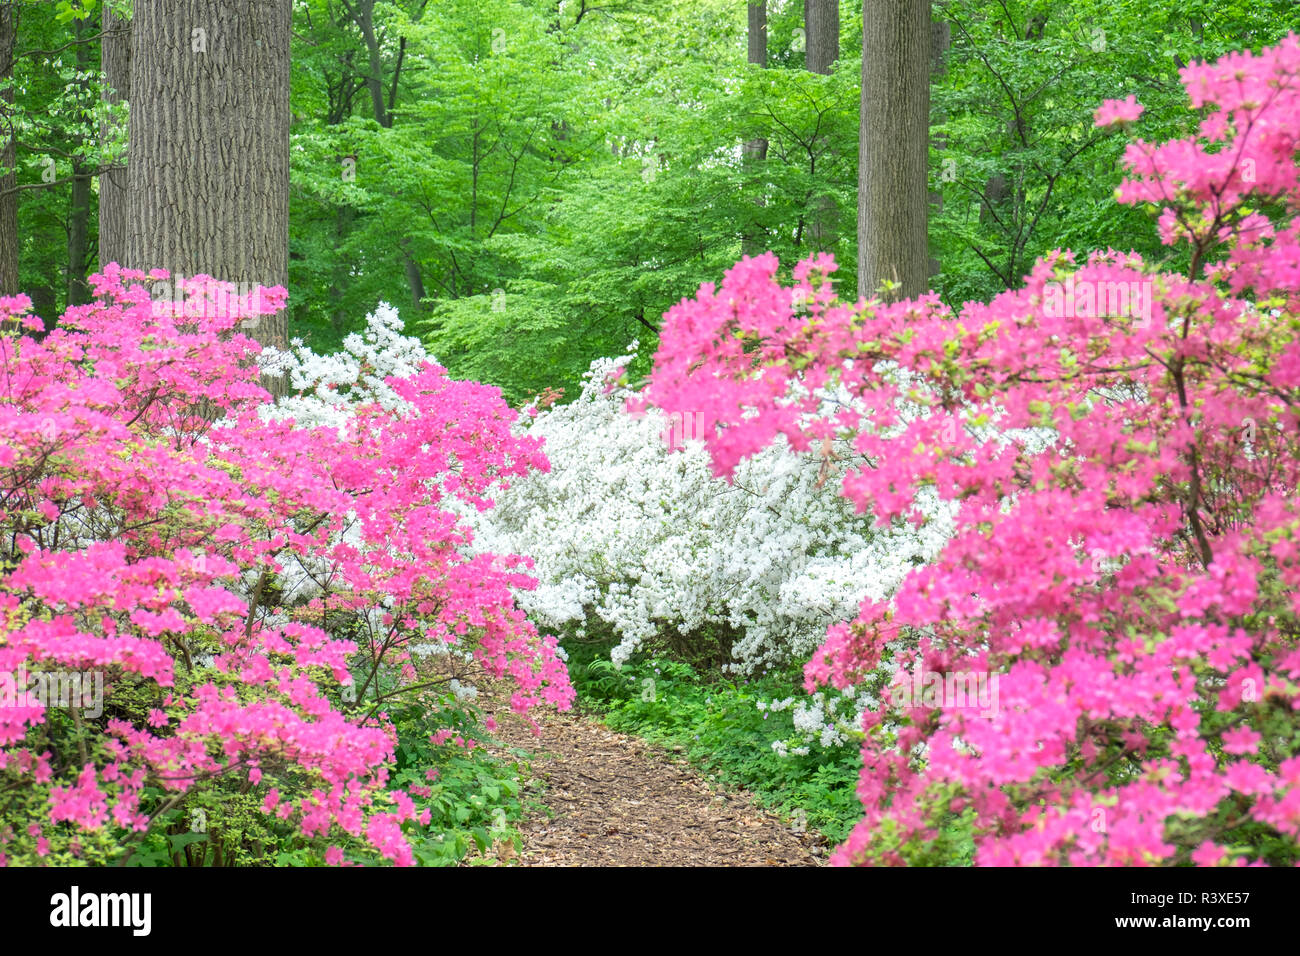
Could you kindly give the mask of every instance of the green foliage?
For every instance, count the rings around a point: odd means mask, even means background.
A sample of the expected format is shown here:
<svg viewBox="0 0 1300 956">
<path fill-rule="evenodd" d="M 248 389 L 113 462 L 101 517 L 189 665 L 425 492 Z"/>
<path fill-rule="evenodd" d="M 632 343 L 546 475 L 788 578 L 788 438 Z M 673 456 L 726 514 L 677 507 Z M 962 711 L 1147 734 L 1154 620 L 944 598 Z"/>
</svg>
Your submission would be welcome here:
<svg viewBox="0 0 1300 956">
<path fill-rule="evenodd" d="M 303 0 L 298 7 L 295 42 L 291 286 L 295 327 L 316 349 L 327 349 L 355 327 L 380 298 L 394 303 L 454 375 L 492 382 L 515 402 L 550 386 L 574 387 L 595 356 L 621 353 L 636 338 L 652 351 L 661 314 L 686 294 L 736 261 L 747 236 L 757 249 L 773 248 L 788 263 L 820 249 L 833 251 L 851 278 L 854 253 L 857 68 L 851 56 L 832 78 L 804 72 L 801 52 L 773 57 L 774 69 L 761 71 L 746 66 L 744 8 L 722 0 L 616 3 L 593 9 L 550 2 L 378 2 L 375 7 L 378 61 L 385 85 L 385 107 L 377 111 L 362 83 L 367 59 L 358 25 L 326 0 Z M 768 162 L 744 166 L 739 145 L 760 135 L 769 141 Z M 813 215 L 829 221 L 813 240 Z"/>
<path fill-rule="evenodd" d="M 830 77 L 805 70 L 802 3 L 768 4 L 768 68 L 747 64 L 745 5 L 723 0 L 616 0 L 598 5 L 537 0 L 374 0 L 371 19 L 353 15 L 369 5 L 295 0 L 292 83 L 290 288 L 293 332 L 318 351 L 332 351 L 382 299 L 393 303 L 454 375 L 495 383 L 516 403 L 550 386 L 573 388 L 595 356 L 619 354 L 636 338 L 652 354 L 662 313 L 749 251 L 773 250 L 787 266 L 821 250 L 837 257 L 842 296 L 854 299 L 861 7 L 842 3 L 840 57 Z M 1123 137 L 1093 128 L 1092 113 L 1103 99 L 1133 93 L 1147 106 L 1141 133 L 1152 141 L 1186 132 L 1179 67 L 1245 46 L 1257 49 L 1300 26 L 1291 0 L 1177 3 L 940 0 L 933 15 L 951 24 L 951 46 L 932 82 L 932 186 L 943 202 L 930 208 L 931 251 L 941 265 L 934 286 L 952 305 L 1016 286 L 1035 257 L 1057 247 L 1134 249 L 1159 262 L 1166 256 L 1142 209 L 1113 204 Z M 21 281 L 43 315 L 61 311 L 80 276 L 95 269 L 96 191 L 79 213 L 68 179 L 121 157 L 120 142 L 99 142 L 98 1 L 23 4 L 16 65 Z M 70 263 L 69 228 L 77 217 L 90 229 L 84 262 Z M 766 158 L 744 157 L 742 143 L 766 140 Z M 41 182 L 52 159 L 56 181 Z"/>
<path fill-rule="evenodd" d="M 952 306 L 971 300 L 985 301 L 1005 289 L 1017 287 L 1035 259 L 1057 248 L 1134 250 L 1156 263 L 1169 258 L 1143 209 L 1114 203 L 1111 196 L 1123 177 L 1119 164 L 1127 137 L 1093 127 L 1093 112 L 1106 99 L 1134 96 L 1147 107 L 1138 130 L 1149 143 L 1189 134 L 1192 121 L 1177 72 L 1186 64 L 1245 47 L 1258 50 L 1298 27 L 1295 6 L 1287 0 L 1227 4 L 1196 2 L 1153 4 L 1131 0 L 1088 0 L 1067 4 L 1020 0 L 991 4 L 976 0 L 943 0 L 935 5 L 935 17 L 949 21 L 952 38 L 944 72 L 932 85 L 931 187 L 942 194 L 942 207 L 930 210 L 931 249 L 942 265 L 935 287 Z"/>
<path fill-rule="evenodd" d="M 407 790 L 418 810 L 430 813 L 428 825 L 413 821 L 404 824 L 418 863 L 427 866 L 455 865 L 463 860 L 473 866 L 494 862 L 504 845 L 520 851 L 523 841 L 516 825 L 525 814 L 521 781 L 529 775 L 522 750 L 514 753 L 514 760 L 491 757 L 478 750 L 459 746 L 454 739 L 435 745 L 430 737 L 436 730 L 450 726 L 461 729 L 464 739 L 481 742 L 486 738 L 474 711 L 457 705 L 454 695 L 445 695 L 436 720 L 423 708 L 412 707 L 394 715 L 399 734 L 397 766 L 392 787 Z"/>
<path fill-rule="evenodd" d="M 91 0 L 23 5 L 18 9 L 13 81 L 14 109 L 1 123 L 16 139 L 16 176 L 18 188 L 19 287 L 31 295 L 38 314 L 53 319 L 71 302 L 87 301 L 83 277 L 93 271 L 98 220 L 94 178 L 100 166 L 121 154 L 120 136 L 100 143 L 100 122 L 121 119 L 125 109 L 105 107 L 99 80 L 98 3 Z M 86 245 L 82 249 L 71 238 L 80 229 L 85 229 Z"/>
</svg>

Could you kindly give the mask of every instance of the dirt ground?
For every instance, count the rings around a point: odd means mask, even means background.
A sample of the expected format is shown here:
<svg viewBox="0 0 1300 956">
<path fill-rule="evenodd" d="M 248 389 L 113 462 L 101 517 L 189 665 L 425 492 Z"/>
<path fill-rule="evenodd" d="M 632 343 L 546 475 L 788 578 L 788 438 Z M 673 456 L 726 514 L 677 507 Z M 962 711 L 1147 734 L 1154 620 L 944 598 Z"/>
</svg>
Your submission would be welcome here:
<svg viewBox="0 0 1300 956">
<path fill-rule="evenodd" d="M 795 831 L 778 817 L 758 807 L 747 794 L 722 789 L 673 753 L 657 750 L 640 738 L 611 731 L 589 715 L 547 713 L 541 720 L 540 739 L 505 706 L 488 707 L 499 725 L 495 735 L 508 747 L 529 751 L 534 777 L 528 795 L 546 805 L 551 813 L 536 812 L 520 825 L 525 843 L 516 863 L 531 866 L 818 866 L 829 851 L 820 835 Z"/>
</svg>

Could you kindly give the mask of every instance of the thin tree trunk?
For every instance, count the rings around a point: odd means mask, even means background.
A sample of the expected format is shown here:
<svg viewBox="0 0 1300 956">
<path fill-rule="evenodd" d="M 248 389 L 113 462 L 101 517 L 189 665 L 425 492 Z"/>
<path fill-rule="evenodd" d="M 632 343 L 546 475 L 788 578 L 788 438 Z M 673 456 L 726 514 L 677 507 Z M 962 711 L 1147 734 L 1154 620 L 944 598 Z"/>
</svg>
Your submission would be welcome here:
<svg viewBox="0 0 1300 956">
<path fill-rule="evenodd" d="M 101 270 L 110 263 L 125 260 L 127 223 L 127 174 L 125 164 L 102 170 L 99 177 L 99 262 Z M 115 104 L 130 100 L 131 21 L 116 16 L 106 3 L 103 8 L 101 50 L 104 83 L 103 98 L 105 103 Z M 115 137 L 106 124 L 100 129 L 101 141 L 106 142 Z"/>
<path fill-rule="evenodd" d="M 93 170 L 75 156 L 72 162 L 71 198 L 67 248 L 66 302 L 70 306 L 84 304 L 90 300 L 90 292 L 86 277 L 88 265 L 90 224 L 90 199 Z M 87 30 L 83 21 L 75 20 L 73 27 L 76 40 L 75 59 L 78 77 L 88 76 L 90 67 L 88 45 L 83 41 Z M 84 90 L 90 85 L 84 80 L 79 80 Z"/>
<path fill-rule="evenodd" d="M 91 212 L 90 205 L 92 171 L 79 161 L 74 160 L 71 188 L 71 202 L 67 249 L 67 302 L 68 306 L 85 304 L 90 301 L 90 289 L 87 280 L 89 252 L 89 228 Z"/>
<path fill-rule="evenodd" d="M 931 22 L 931 70 L 934 77 L 942 77 L 946 72 L 946 64 L 947 52 L 951 43 L 951 25 L 945 20 L 937 20 Z M 932 194 L 935 215 L 941 214 L 943 207 L 943 194 L 941 188 Z M 940 274 L 942 265 L 939 259 L 930 257 L 928 271 L 931 277 Z M 942 150 L 947 146 L 947 134 L 938 134 L 931 139 L 937 149 Z M 946 122 L 946 114 L 941 113 L 934 117 L 938 125 Z"/>
<path fill-rule="evenodd" d="M 767 23 L 766 0 L 748 4 L 747 39 L 748 63 L 763 69 L 767 67 Z M 757 175 L 766 160 L 768 145 L 767 139 L 760 137 L 743 143 L 742 161 L 747 170 L 748 179 L 758 183 L 755 205 L 761 208 L 765 206 L 762 183 Z M 753 256 L 763 251 L 762 226 L 753 220 L 742 239 L 742 254 Z"/>
<path fill-rule="evenodd" d="M 886 280 L 896 285 L 887 298 L 915 297 L 927 291 L 929 261 L 927 235 L 928 174 L 929 69 L 931 56 L 929 0 L 864 0 L 863 69 L 859 155 L 858 241 L 859 247 L 858 280 L 860 294 L 870 296 Z"/>
<path fill-rule="evenodd" d="M 829 76 L 833 65 L 839 57 L 839 0 L 805 0 L 804 7 L 806 41 L 805 64 L 810 72 Z M 814 250 L 822 251 L 834 246 L 837 240 L 836 221 L 838 217 L 836 203 L 833 197 L 823 193 L 814 199 L 809 233 L 810 243 Z M 816 168 L 825 142 L 823 138 L 813 145 L 809 171 L 815 182 Z"/>
<path fill-rule="evenodd" d="M 228 282 L 287 287 L 289 180 L 289 80 L 291 0 L 135 0 L 131 50 L 131 105 L 126 264 L 134 268 L 162 268 L 187 276 L 204 273 Z M 286 346 L 287 316 L 283 313 L 263 318 L 251 331 L 262 344 Z"/>
<path fill-rule="evenodd" d="M 418 264 L 409 254 L 403 252 L 403 266 L 411 291 L 413 306 L 418 312 L 424 308 L 422 300 L 426 294 L 422 278 L 422 273 Z"/>
<path fill-rule="evenodd" d="M 1017 237 L 1024 210 L 1024 164 L 1016 164 L 1013 168 L 1014 189 L 1011 181 L 1004 171 L 994 172 L 985 182 L 979 217 L 980 224 L 1001 230 L 1007 236 L 1008 252 L 1004 273 L 998 277 L 1009 289 L 1020 273 Z M 1008 141 L 1007 152 L 1012 152 L 1027 143 L 1029 134 L 1028 115 L 1017 108 L 1014 115 L 1006 124 Z M 1040 12 L 1029 19 L 1026 25 L 1025 41 L 1039 41 L 1043 39 L 1048 14 Z"/>
<path fill-rule="evenodd" d="M 365 81 L 371 97 L 374 117 L 381 127 L 390 128 L 392 122 L 384 100 L 383 67 L 380 48 L 374 29 L 373 16 L 375 0 L 357 0 L 355 22 L 362 35 L 362 39 L 367 51 L 368 63 L 368 71 Z"/>
<path fill-rule="evenodd" d="M 57 294 L 54 285 L 45 283 L 24 290 L 32 300 L 32 309 L 34 313 L 44 319 L 48 329 L 58 317 L 57 304 Z"/>
<path fill-rule="evenodd" d="M 14 91 L 8 82 L 12 77 L 17 25 L 16 0 L 0 0 L 0 88 L 4 88 L 0 95 L 0 295 L 13 295 L 18 293 L 19 275 L 17 220 L 16 165 L 16 143 L 14 135 Z"/>
<path fill-rule="evenodd" d="M 366 85 L 370 93 L 374 118 L 381 127 L 387 129 L 393 126 L 393 116 L 384 99 L 383 66 L 380 45 L 374 29 L 373 15 L 375 0 L 357 0 L 355 7 L 349 7 L 367 50 L 368 70 Z M 421 300 L 426 295 L 419 262 L 404 249 L 402 255 L 402 267 L 410 288 L 414 310 L 419 312 L 425 308 Z M 392 88 L 395 94 L 400 74 L 393 77 Z M 400 59 L 397 66 L 400 72 Z"/>
</svg>

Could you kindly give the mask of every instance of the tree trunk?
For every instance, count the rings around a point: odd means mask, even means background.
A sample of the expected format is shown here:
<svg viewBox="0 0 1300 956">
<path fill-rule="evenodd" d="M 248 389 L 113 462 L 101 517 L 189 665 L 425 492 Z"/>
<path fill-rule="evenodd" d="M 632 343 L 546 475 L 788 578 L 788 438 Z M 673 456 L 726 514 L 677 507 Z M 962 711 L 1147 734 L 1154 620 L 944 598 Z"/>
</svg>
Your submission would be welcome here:
<svg viewBox="0 0 1300 956">
<path fill-rule="evenodd" d="M 57 298 L 56 290 L 53 284 L 41 284 L 24 290 L 32 300 L 32 312 L 46 321 L 46 328 L 50 328 L 58 317 Z"/>
<path fill-rule="evenodd" d="M 99 269 L 113 262 L 122 263 L 126 257 L 127 208 L 127 174 L 125 165 L 102 169 L 99 179 Z M 105 3 L 103 10 L 101 49 L 104 82 L 103 101 L 113 105 L 130 99 L 131 21 L 116 16 Z M 105 125 L 100 129 L 101 141 L 108 142 L 115 133 Z"/>
<path fill-rule="evenodd" d="M 951 27 L 947 20 L 939 20 L 931 22 L 931 70 L 934 77 L 942 77 L 946 72 L 946 58 L 951 42 Z M 942 213 L 943 205 L 943 194 L 941 188 L 932 194 L 935 215 Z M 942 267 L 940 260 L 930 257 L 928 271 L 931 276 L 939 275 Z M 931 139 L 937 149 L 942 150 L 947 147 L 947 134 L 938 134 Z M 946 123 L 947 118 L 946 113 L 941 113 L 934 118 L 940 124 Z"/>
<path fill-rule="evenodd" d="M 756 3 L 749 3 L 747 8 L 748 18 L 747 51 L 749 63 L 765 69 L 767 65 L 767 23 L 766 0 Z"/>
<path fill-rule="evenodd" d="M 403 266 L 410 288 L 414 310 L 418 312 L 424 309 L 424 305 L 422 301 L 426 294 L 422 278 L 422 273 L 418 263 L 408 253 L 403 252 Z"/>
<path fill-rule="evenodd" d="M 806 41 L 805 60 L 807 69 L 814 73 L 829 75 L 833 64 L 839 58 L 839 0 L 804 0 L 804 11 Z"/>
<path fill-rule="evenodd" d="M 223 281 L 266 286 L 287 286 L 289 184 L 290 72 L 290 0 L 135 0 L 131 50 L 130 161 L 128 167 L 126 265 L 137 269 L 164 268 L 181 275 L 207 274 Z M 287 318 L 283 313 L 261 318 L 251 333 L 263 344 L 286 346 Z"/>
<path fill-rule="evenodd" d="M 74 160 L 71 190 L 71 202 L 67 249 L 67 305 L 81 305 L 90 301 L 90 289 L 86 278 L 89 266 L 89 245 L 90 203 L 92 171 L 78 160 Z"/>
<path fill-rule="evenodd" d="M 383 66 L 382 53 L 374 26 L 373 13 L 376 0 L 357 0 L 355 7 L 349 8 L 354 14 L 354 22 L 361 34 L 368 58 L 368 74 L 365 82 L 370 94 L 374 118 L 381 127 L 387 129 L 393 126 L 392 112 L 384 98 Z M 425 289 L 422 278 L 422 270 L 418 261 L 403 248 L 402 267 L 410 288 L 414 310 L 420 313 L 425 308 L 421 300 L 425 297 Z M 398 59 L 398 75 L 393 76 L 392 89 L 395 94 L 400 77 L 401 59 Z"/>
<path fill-rule="evenodd" d="M 870 297 L 886 279 L 896 285 L 885 297 L 892 299 L 914 297 L 927 292 L 929 264 L 927 235 L 928 173 L 929 72 L 931 55 L 929 0 L 866 0 L 864 9 L 863 68 L 859 156 L 858 242 L 859 246 L 858 281 L 860 294 Z"/>
<path fill-rule="evenodd" d="M 86 276 L 89 264 L 90 200 L 93 171 L 82 159 L 74 156 L 72 162 L 71 200 L 67 247 L 66 301 L 68 306 L 86 304 L 90 299 L 90 291 Z M 72 24 L 76 41 L 75 56 L 78 77 L 88 77 L 90 68 L 88 44 L 84 41 L 87 30 L 83 21 L 77 20 Z M 88 92 L 88 80 L 77 79 L 82 89 Z"/>
<path fill-rule="evenodd" d="M 748 4 L 748 63 L 763 69 L 767 67 L 767 23 L 766 0 Z M 767 139 L 762 137 L 744 142 L 742 150 L 742 160 L 748 174 L 747 178 L 758 183 L 755 205 L 761 208 L 765 205 L 762 185 L 757 175 L 766 159 L 768 144 Z M 742 239 L 742 255 L 757 255 L 763 251 L 762 228 L 758 222 L 752 222 Z"/>
<path fill-rule="evenodd" d="M 0 87 L 5 88 L 0 94 L 0 295 L 13 295 L 19 292 L 17 215 L 16 170 L 16 144 L 14 136 L 14 93 L 7 81 L 12 78 L 17 25 L 16 0 L 0 0 Z"/>
<path fill-rule="evenodd" d="M 371 98 L 374 117 L 382 128 L 391 128 L 392 122 L 385 104 L 383 82 L 383 67 L 380 48 L 374 29 L 373 16 L 375 0 L 357 0 L 355 21 L 367 51 L 368 63 L 368 71 L 365 82 Z"/>
<path fill-rule="evenodd" d="M 1014 187 L 1005 172 L 999 171 L 989 176 L 985 182 L 979 217 L 979 224 L 1001 230 L 1008 240 L 1008 253 L 1004 271 L 998 277 L 1009 289 L 1020 275 L 1019 246 L 1023 242 L 1024 188 L 1024 165 L 1018 162 L 1012 166 Z M 1013 104 L 1014 115 L 1006 124 L 1007 145 L 1005 152 L 1010 153 L 1027 144 L 1029 136 L 1028 114 Z M 1025 41 L 1042 41 L 1048 16 L 1040 12 L 1029 19 L 1025 32 Z"/>
<path fill-rule="evenodd" d="M 805 64 L 810 72 L 829 76 L 833 64 L 839 58 L 839 0 L 805 0 L 804 9 L 806 41 Z M 810 244 L 815 252 L 833 248 L 837 240 L 836 222 L 837 210 L 834 198 L 822 193 L 814 199 L 809 234 Z M 826 139 L 813 144 L 809 175 L 816 176 L 816 166 Z"/>
</svg>

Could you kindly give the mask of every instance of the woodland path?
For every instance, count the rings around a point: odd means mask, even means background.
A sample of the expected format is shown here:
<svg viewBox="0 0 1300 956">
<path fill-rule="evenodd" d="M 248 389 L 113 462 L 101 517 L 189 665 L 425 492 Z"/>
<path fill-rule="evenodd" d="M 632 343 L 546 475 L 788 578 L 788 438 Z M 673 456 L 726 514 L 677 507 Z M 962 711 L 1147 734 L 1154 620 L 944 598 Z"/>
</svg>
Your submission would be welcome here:
<svg viewBox="0 0 1300 956">
<path fill-rule="evenodd" d="M 682 757 L 655 747 L 640 738 L 609 730 L 589 715 L 550 712 L 540 719 L 540 738 L 506 706 L 483 702 L 499 723 L 494 735 L 507 747 L 529 751 L 534 779 L 525 794 L 546 805 L 551 813 L 535 812 L 519 825 L 524 843 L 518 862 L 527 866 L 815 866 L 824 862 L 828 850 L 824 840 L 816 833 L 796 832 L 775 815 L 757 806 L 745 792 L 727 791 L 688 765 Z"/>
</svg>

